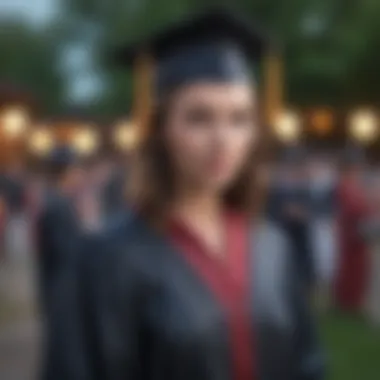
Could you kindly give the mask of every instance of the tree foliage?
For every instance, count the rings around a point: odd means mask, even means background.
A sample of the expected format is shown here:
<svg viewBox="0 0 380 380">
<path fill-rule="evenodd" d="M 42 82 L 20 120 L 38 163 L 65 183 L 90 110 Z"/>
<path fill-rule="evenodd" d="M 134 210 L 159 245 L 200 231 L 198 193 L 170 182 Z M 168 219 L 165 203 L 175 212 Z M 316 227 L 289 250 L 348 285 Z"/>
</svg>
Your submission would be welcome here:
<svg viewBox="0 0 380 380">
<path fill-rule="evenodd" d="M 286 70 L 286 93 L 288 102 L 295 105 L 334 105 L 343 107 L 353 104 L 376 104 L 380 99 L 380 51 L 378 47 L 380 4 L 378 0 L 234 0 L 227 3 L 243 12 L 253 23 L 258 21 L 274 34 L 284 47 L 283 57 Z M 131 99 L 130 87 L 131 73 L 127 70 L 116 70 L 110 62 L 110 50 L 115 46 L 151 33 L 175 19 L 219 1 L 188 0 L 67 0 L 61 14 L 59 24 L 53 23 L 55 33 L 33 33 L 19 25 L 14 32 L 0 33 L 1 62 L 0 69 L 2 73 L 25 83 L 42 93 L 43 99 L 51 109 L 59 103 L 62 87 L 54 62 L 56 52 L 54 47 L 68 40 L 87 39 L 96 46 L 96 64 L 104 76 L 106 86 L 96 108 L 99 113 L 112 114 L 125 112 Z"/>
<path fill-rule="evenodd" d="M 41 104 L 49 110 L 57 110 L 60 105 L 63 87 L 63 82 L 57 66 L 57 48 L 54 41 L 49 34 L 39 33 L 22 24 L 15 22 L 10 22 L 6 24 L 3 23 L 0 32 L 0 80 L 9 84 L 15 84 L 35 94 L 37 103 Z"/>
</svg>

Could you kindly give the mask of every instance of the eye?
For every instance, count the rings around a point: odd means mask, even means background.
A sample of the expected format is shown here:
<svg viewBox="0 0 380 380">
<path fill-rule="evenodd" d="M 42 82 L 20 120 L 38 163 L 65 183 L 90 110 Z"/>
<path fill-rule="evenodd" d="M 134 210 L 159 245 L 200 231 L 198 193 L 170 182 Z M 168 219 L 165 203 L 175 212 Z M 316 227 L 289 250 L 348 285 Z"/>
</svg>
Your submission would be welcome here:
<svg viewBox="0 0 380 380">
<path fill-rule="evenodd" d="M 211 122 L 213 117 L 213 114 L 211 110 L 206 108 L 207 107 L 202 107 L 198 106 L 200 107 L 194 107 L 187 110 L 184 117 L 186 122 L 189 124 L 195 125 L 206 124 Z"/>
</svg>

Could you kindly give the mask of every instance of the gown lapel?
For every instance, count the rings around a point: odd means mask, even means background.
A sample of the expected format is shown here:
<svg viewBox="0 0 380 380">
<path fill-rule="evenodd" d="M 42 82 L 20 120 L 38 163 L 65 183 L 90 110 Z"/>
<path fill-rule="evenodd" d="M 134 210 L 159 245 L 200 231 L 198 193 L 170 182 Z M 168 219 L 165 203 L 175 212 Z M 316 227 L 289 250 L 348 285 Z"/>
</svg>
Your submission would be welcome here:
<svg viewBox="0 0 380 380">
<path fill-rule="evenodd" d="M 170 235 L 171 239 L 179 254 L 181 254 L 199 278 L 210 290 L 223 309 L 227 323 L 232 365 L 234 374 L 233 378 L 237 380 L 253 379 L 255 371 L 255 345 L 253 336 L 249 300 L 249 282 L 250 272 L 248 262 L 248 255 L 250 251 L 248 223 L 241 217 L 236 215 L 228 215 L 226 219 L 226 249 L 226 256 L 224 261 L 216 260 L 207 250 L 199 240 L 186 226 L 179 222 L 173 223 Z"/>
</svg>

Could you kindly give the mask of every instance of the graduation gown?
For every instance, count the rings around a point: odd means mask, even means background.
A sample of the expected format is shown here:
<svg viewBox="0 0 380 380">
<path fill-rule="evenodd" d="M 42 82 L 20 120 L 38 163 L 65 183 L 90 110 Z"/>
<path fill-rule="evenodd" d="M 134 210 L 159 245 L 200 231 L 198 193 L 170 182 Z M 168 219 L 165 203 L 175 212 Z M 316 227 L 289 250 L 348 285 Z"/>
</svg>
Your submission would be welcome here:
<svg viewBox="0 0 380 380">
<path fill-rule="evenodd" d="M 117 169 L 111 176 L 104 186 L 102 193 L 102 198 L 104 215 L 107 220 L 112 220 L 112 218 L 118 217 L 122 211 L 125 205 L 125 193 L 126 177 L 125 170 Z"/>
<path fill-rule="evenodd" d="M 286 233 L 293 247 L 292 254 L 296 266 L 297 274 L 305 286 L 310 288 L 313 284 L 315 279 L 315 271 L 313 259 L 313 252 L 311 244 L 310 223 L 310 219 L 309 215 L 301 220 L 289 215 L 286 209 L 288 205 L 296 205 L 305 210 L 308 215 L 311 211 L 310 193 L 306 184 L 301 183 L 291 186 L 274 186 L 269 196 L 268 209 L 269 218 L 281 227 Z"/>
<path fill-rule="evenodd" d="M 367 245 L 362 228 L 364 222 L 368 212 L 367 204 L 362 193 L 351 185 L 347 183 L 342 183 L 339 190 L 338 220 L 339 260 L 338 271 L 336 281 L 336 300 L 337 306 L 343 310 L 354 312 L 360 312 L 364 303 L 369 277 L 369 254 Z"/>
<path fill-rule="evenodd" d="M 367 221 L 363 229 L 369 246 L 370 256 L 370 267 L 365 309 L 367 317 L 374 327 L 380 327 L 380 242 L 379 238 L 380 226 L 380 220 L 378 214 L 378 210 L 374 209 L 374 214 Z"/>
<path fill-rule="evenodd" d="M 61 325 L 70 322 L 71 330 L 61 337 L 62 350 L 71 347 L 69 357 L 58 350 L 52 359 L 47 379 L 136 380 L 313 380 L 322 379 L 323 361 L 303 291 L 294 275 L 288 242 L 278 230 L 268 225 L 256 226 L 253 232 L 246 235 L 237 227 L 231 226 L 228 239 L 232 253 L 237 252 L 237 257 L 229 263 L 234 269 L 210 267 L 193 237 L 180 227 L 166 238 L 156 233 L 136 216 L 101 236 L 86 243 L 81 258 L 76 296 L 71 298 L 71 314 L 61 317 Z"/>
<path fill-rule="evenodd" d="M 45 193 L 45 202 L 37 216 L 36 214 L 35 238 L 36 248 L 38 257 L 41 297 L 42 305 L 46 310 L 53 299 L 54 284 L 57 278 L 62 272 L 73 268 L 73 261 L 78 249 L 79 237 L 79 232 L 78 219 L 71 200 L 56 191 L 52 190 Z"/>
</svg>

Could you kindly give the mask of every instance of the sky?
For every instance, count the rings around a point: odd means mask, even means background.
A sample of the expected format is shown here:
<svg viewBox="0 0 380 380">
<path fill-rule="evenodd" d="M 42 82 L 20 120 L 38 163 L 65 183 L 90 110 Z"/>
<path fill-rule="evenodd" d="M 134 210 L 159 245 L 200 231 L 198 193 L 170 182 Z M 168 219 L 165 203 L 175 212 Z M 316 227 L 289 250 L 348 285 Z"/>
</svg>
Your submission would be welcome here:
<svg viewBox="0 0 380 380">
<path fill-rule="evenodd" d="M 100 76 L 92 70 L 92 61 L 91 52 L 86 45 L 86 41 L 77 40 L 70 45 L 63 48 L 62 55 L 65 66 L 63 69 L 67 78 L 68 88 L 67 98 L 76 103 L 80 103 L 88 101 L 95 97 L 101 89 Z M 1 19 L 10 19 L 14 18 L 23 20 L 38 28 L 48 23 L 56 17 L 59 13 L 60 0 L 0 0 L 0 28 L 1 26 Z"/>
<path fill-rule="evenodd" d="M 20 18 L 24 19 L 33 24 L 38 25 L 44 24 L 53 18 L 59 9 L 59 0 L 0 0 L 0 18 Z"/>
</svg>

